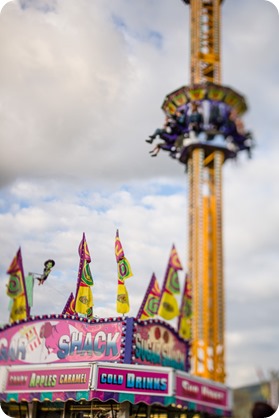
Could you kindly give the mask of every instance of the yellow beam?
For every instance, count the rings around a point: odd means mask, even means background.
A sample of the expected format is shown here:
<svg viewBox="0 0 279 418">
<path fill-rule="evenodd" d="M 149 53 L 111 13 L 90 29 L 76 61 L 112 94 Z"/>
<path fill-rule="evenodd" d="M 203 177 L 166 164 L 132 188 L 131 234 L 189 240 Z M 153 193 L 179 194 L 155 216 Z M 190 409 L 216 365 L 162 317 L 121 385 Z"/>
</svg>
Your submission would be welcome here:
<svg viewBox="0 0 279 418">
<path fill-rule="evenodd" d="M 195 2 L 191 2 L 191 84 L 209 81 L 217 83 L 221 82 L 220 46 L 220 0 L 195 0 Z"/>
<path fill-rule="evenodd" d="M 189 215 L 189 276 L 192 282 L 193 296 L 192 356 L 193 368 L 193 374 L 221 382 L 225 380 L 224 361 L 224 302 L 223 277 L 222 230 L 222 165 L 224 161 L 224 155 L 222 151 L 215 151 L 206 156 L 202 146 L 193 150 L 189 163 Z"/>
</svg>

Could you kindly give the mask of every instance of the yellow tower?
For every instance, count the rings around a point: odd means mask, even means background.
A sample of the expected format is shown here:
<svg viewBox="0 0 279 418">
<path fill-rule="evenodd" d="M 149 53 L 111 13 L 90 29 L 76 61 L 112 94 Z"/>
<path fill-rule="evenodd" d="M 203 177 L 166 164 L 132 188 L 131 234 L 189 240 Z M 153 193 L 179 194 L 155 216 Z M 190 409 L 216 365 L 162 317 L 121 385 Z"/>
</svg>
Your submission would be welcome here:
<svg viewBox="0 0 279 418">
<path fill-rule="evenodd" d="M 224 362 L 225 350 L 224 334 L 225 326 L 224 309 L 223 258 L 222 225 L 222 165 L 225 160 L 224 150 L 216 148 L 205 148 L 202 144 L 189 152 L 188 160 L 189 204 L 189 254 L 188 261 L 189 275 L 192 285 L 193 308 L 192 331 L 192 373 L 199 376 L 221 382 L 225 382 L 225 366 Z M 220 84 L 221 80 L 220 45 L 220 0 L 190 0 L 185 2 L 190 5 L 191 39 L 191 84 L 210 82 Z"/>
<path fill-rule="evenodd" d="M 191 45 L 191 83 L 211 82 L 220 84 L 221 80 L 220 45 L 220 6 L 221 0 L 183 0 L 186 4 L 190 4 Z"/>
<path fill-rule="evenodd" d="M 252 139 L 251 134 L 245 131 L 240 117 L 247 109 L 245 99 L 238 93 L 229 87 L 221 85 L 220 33 L 221 17 L 220 19 L 221 0 L 183 0 L 190 8 L 191 48 L 190 64 L 191 84 L 180 88 L 166 96 L 162 107 L 172 127 L 170 132 L 165 129 L 157 130 L 145 142 L 152 143 L 159 136 L 164 142 L 158 144 L 151 152 L 152 156 L 156 156 L 160 150 L 168 151 L 171 157 L 186 165 L 188 179 L 189 201 L 188 215 L 189 233 L 188 274 L 192 300 L 191 327 L 191 370 L 194 375 L 224 383 L 226 377 L 225 364 L 225 311 L 223 257 L 222 202 L 222 165 L 228 159 L 237 157 L 239 151 L 246 150 L 251 157 Z M 191 126 L 191 118 L 198 108 L 202 109 L 202 121 L 199 128 Z M 185 115 L 183 127 L 179 119 L 181 113 Z M 207 116 L 203 118 L 207 110 Z"/>
</svg>

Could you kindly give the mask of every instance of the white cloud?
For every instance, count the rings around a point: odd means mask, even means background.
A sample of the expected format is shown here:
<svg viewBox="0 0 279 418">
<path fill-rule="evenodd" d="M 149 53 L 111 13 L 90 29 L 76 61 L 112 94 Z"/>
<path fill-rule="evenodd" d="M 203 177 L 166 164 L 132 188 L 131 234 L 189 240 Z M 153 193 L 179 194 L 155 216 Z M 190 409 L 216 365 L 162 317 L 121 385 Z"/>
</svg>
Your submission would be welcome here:
<svg viewBox="0 0 279 418">
<path fill-rule="evenodd" d="M 162 283 L 171 246 L 175 243 L 183 265 L 187 270 L 187 177 L 182 166 L 161 152 L 157 158 L 150 159 L 145 140 L 152 131 L 163 123 L 162 103 L 166 94 L 189 82 L 189 10 L 182 1 L 156 0 L 129 1 L 51 0 L 29 0 L 21 3 L 15 1 L 5 7 L 0 16 L 0 180 L 1 184 L 0 197 L 0 285 L 3 290 L 8 277 L 5 272 L 19 246 L 22 247 L 25 271 L 41 272 L 46 258 L 54 258 L 57 264 L 44 286 L 36 286 L 33 313 L 61 312 L 70 291 L 75 290 L 78 261 L 77 247 L 85 231 L 92 257 L 92 270 L 94 277 L 95 313 L 100 316 L 115 316 L 116 266 L 114 252 L 114 239 L 116 228 L 120 229 L 120 238 L 135 275 L 127 282 L 131 303 L 131 315 L 135 315 L 153 271 Z M 237 163 L 227 162 L 224 167 L 224 236 L 227 327 L 227 352 L 228 384 L 239 385 L 256 381 L 255 365 L 266 370 L 276 366 L 278 347 L 276 318 L 279 287 L 276 275 L 278 268 L 279 197 L 277 184 L 279 175 L 277 162 L 279 133 L 277 104 L 278 90 L 278 15 L 262 0 L 235 0 L 223 2 L 222 48 L 223 82 L 244 94 L 251 108 L 245 117 L 246 127 L 254 132 L 257 144 L 252 161 L 241 155 Z M 6 321 L 8 301 L 4 291 L 0 294 L 1 306 L 0 321 Z"/>
</svg>

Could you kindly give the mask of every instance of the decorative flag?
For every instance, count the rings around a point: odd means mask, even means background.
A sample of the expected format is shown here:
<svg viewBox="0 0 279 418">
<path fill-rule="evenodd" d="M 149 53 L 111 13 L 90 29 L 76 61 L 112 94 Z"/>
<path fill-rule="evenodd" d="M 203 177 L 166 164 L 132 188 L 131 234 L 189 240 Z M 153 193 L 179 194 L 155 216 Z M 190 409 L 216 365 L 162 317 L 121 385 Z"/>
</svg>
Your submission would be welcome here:
<svg viewBox="0 0 279 418">
<path fill-rule="evenodd" d="M 174 245 L 173 245 L 170 256 L 165 276 L 164 282 L 162 288 L 161 297 L 159 302 L 159 306 L 157 314 L 167 320 L 170 320 L 179 315 L 179 310 L 177 301 L 174 295 L 180 293 L 180 290 L 178 274 L 178 270 L 182 270 L 182 266 L 178 257 L 178 255 Z"/>
<path fill-rule="evenodd" d="M 30 309 L 33 305 L 33 298 L 34 280 L 34 275 L 31 273 L 29 273 L 25 278 L 26 293 L 28 302 L 28 305 Z"/>
<path fill-rule="evenodd" d="M 76 294 L 74 304 L 74 311 L 79 314 L 88 318 L 89 319 L 93 319 L 93 297 L 91 287 L 94 283 L 93 278 L 91 274 L 89 263 L 91 262 L 91 259 L 86 240 L 84 232 L 83 237 L 78 250 L 80 258 L 79 270 L 78 274 Z"/>
<path fill-rule="evenodd" d="M 117 296 L 116 308 L 117 312 L 123 314 L 128 313 L 130 309 L 128 293 L 125 284 L 125 280 L 133 275 L 130 265 L 128 261 L 125 257 L 123 249 L 119 237 L 119 233 L 117 229 L 116 233 L 115 244 L 115 253 L 117 264 L 118 277 Z"/>
<path fill-rule="evenodd" d="M 178 321 L 178 332 L 181 338 L 187 340 L 191 339 L 192 312 L 192 293 L 191 284 L 189 278 L 190 277 L 186 274 L 185 282 L 182 301 L 181 302 L 181 306 L 180 313 Z"/>
<path fill-rule="evenodd" d="M 73 293 L 71 293 L 68 299 L 62 312 L 63 316 L 64 314 L 69 315 L 73 315 L 75 314 L 74 307 L 74 301 L 75 301 Z"/>
<path fill-rule="evenodd" d="M 153 273 L 148 287 L 144 298 L 140 307 L 137 315 L 137 319 L 144 320 L 154 317 L 157 314 L 160 297 L 160 290 L 158 282 L 154 273 Z"/>
<path fill-rule="evenodd" d="M 23 267 L 22 260 L 21 250 L 20 247 L 10 266 L 6 273 L 10 275 L 9 281 L 7 287 L 7 294 L 12 300 L 12 304 L 10 314 L 10 322 L 12 323 L 18 320 L 22 320 L 26 318 L 30 315 L 30 308 L 28 304 Z"/>
</svg>

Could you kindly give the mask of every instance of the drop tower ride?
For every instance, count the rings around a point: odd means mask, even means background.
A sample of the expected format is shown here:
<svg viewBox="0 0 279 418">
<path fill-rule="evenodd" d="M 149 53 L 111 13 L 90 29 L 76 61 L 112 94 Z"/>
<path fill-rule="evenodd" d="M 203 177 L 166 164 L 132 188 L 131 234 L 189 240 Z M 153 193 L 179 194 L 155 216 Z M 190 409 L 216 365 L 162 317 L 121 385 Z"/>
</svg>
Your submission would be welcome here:
<svg viewBox="0 0 279 418">
<path fill-rule="evenodd" d="M 172 130 L 154 133 L 147 142 L 152 143 L 158 135 L 164 141 L 157 145 L 155 155 L 161 150 L 169 151 L 170 156 L 186 166 L 189 198 L 188 217 L 189 233 L 188 278 L 192 295 L 191 348 L 192 374 L 223 383 L 226 377 L 225 362 L 225 313 L 223 253 L 222 208 L 222 166 L 227 159 L 236 158 L 240 151 L 246 150 L 251 158 L 252 138 L 250 133 L 244 131 L 241 116 L 247 109 L 244 97 L 229 87 L 221 85 L 221 64 L 220 41 L 221 9 L 222 0 L 183 0 L 190 8 L 190 26 L 191 42 L 190 65 L 190 85 L 182 87 L 166 96 L 162 108 L 168 118 L 173 120 Z M 200 109 L 203 119 L 198 131 L 191 123 L 191 116 L 194 112 L 193 103 Z M 177 112 L 187 115 L 183 126 L 178 123 Z"/>
<path fill-rule="evenodd" d="M 224 312 L 223 257 L 222 226 L 222 165 L 225 159 L 224 151 L 219 149 L 206 150 L 202 145 L 190 151 L 188 164 L 189 202 L 189 278 L 192 282 L 193 308 L 192 329 L 192 370 L 194 374 L 221 382 L 225 382 L 225 370 L 224 357 L 225 353 L 224 334 L 225 323 Z M 191 84 L 207 82 L 221 84 L 220 39 L 220 0 L 207 1 L 203 0 L 186 0 L 185 3 L 190 5 L 191 39 L 191 57 L 190 70 Z"/>
</svg>

